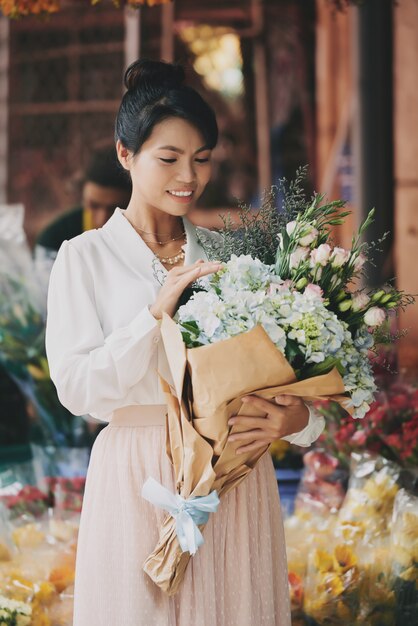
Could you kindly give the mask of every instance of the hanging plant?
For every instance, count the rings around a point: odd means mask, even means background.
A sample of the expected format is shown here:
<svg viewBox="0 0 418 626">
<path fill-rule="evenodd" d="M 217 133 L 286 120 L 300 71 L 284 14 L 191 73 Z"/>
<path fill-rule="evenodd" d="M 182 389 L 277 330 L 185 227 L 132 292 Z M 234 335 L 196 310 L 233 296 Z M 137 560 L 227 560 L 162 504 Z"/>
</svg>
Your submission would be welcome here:
<svg viewBox="0 0 418 626">
<path fill-rule="evenodd" d="M 0 0 L 0 9 L 4 16 L 13 19 L 29 16 L 41 16 L 50 15 L 58 12 L 62 9 L 61 0 Z M 126 5 L 138 8 L 143 5 L 152 6 L 168 4 L 173 0 L 112 0 L 112 4 L 120 9 Z M 104 0 L 87 0 L 92 6 L 100 4 L 104 4 Z"/>
</svg>

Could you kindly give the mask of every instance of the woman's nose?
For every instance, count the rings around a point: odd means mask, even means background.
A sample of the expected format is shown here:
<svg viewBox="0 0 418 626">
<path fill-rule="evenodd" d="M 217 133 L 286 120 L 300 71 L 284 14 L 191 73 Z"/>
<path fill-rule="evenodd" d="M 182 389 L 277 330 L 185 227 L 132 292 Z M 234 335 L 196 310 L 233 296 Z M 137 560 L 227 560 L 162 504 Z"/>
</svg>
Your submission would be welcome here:
<svg viewBox="0 0 418 626">
<path fill-rule="evenodd" d="M 179 168 L 178 179 L 182 181 L 181 182 L 185 183 L 189 183 L 194 182 L 196 178 L 196 174 L 195 167 L 193 163 L 186 163 L 188 164 L 184 164 Z"/>
</svg>

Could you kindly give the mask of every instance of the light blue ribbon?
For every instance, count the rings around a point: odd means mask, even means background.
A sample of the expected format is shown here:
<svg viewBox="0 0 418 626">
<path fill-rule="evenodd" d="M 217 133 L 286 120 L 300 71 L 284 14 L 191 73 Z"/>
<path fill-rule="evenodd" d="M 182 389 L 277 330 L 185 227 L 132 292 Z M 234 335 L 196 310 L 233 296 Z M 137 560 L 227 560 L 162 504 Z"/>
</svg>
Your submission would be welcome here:
<svg viewBox="0 0 418 626">
<path fill-rule="evenodd" d="M 176 532 L 182 552 L 188 551 L 192 556 L 196 553 L 198 548 L 204 543 L 203 537 L 197 525 L 206 524 L 209 518 L 209 514 L 217 511 L 218 506 L 220 502 L 217 492 L 215 490 L 206 496 L 193 497 L 185 499 L 178 494 L 173 494 L 154 479 L 150 477 L 144 484 L 142 490 L 142 497 L 156 506 L 165 510 L 176 520 Z"/>
</svg>

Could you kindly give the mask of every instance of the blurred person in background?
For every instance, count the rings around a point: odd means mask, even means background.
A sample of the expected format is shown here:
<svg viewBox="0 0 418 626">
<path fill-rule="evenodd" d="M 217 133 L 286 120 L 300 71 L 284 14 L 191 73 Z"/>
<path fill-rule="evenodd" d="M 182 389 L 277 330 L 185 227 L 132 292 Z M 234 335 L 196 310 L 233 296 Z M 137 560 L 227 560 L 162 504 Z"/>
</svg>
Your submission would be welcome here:
<svg viewBox="0 0 418 626">
<path fill-rule="evenodd" d="M 101 228 L 112 214 L 116 207 L 125 209 L 129 202 L 131 194 L 131 182 L 118 162 L 115 149 L 112 147 L 95 152 L 86 171 L 82 188 L 81 204 L 59 216 L 55 219 L 38 235 L 35 246 L 35 257 L 46 256 L 54 260 L 63 241 L 70 239 L 88 230 L 95 228 Z"/>
</svg>

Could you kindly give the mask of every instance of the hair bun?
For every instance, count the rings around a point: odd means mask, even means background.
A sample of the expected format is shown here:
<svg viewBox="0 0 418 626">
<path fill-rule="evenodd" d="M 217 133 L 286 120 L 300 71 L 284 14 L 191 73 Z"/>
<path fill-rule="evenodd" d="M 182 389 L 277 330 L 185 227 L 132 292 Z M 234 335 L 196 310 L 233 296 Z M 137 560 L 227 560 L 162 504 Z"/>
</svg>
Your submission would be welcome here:
<svg viewBox="0 0 418 626">
<path fill-rule="evenodd" d="M 163 61 L 156 61 L 148 59 L 139 59 L 130 65 L 125 73 L 124 79 L 124 83 L 127 90 L 132 92 L 142 88 L 175 87 L 179 87 L 183 82 L 185 78 L 185 73 L 182 65 L 168 63 Z"/>
</svg>

